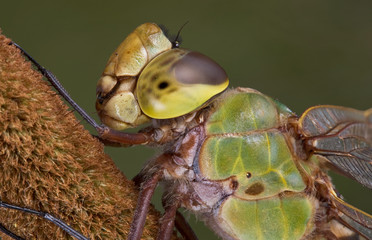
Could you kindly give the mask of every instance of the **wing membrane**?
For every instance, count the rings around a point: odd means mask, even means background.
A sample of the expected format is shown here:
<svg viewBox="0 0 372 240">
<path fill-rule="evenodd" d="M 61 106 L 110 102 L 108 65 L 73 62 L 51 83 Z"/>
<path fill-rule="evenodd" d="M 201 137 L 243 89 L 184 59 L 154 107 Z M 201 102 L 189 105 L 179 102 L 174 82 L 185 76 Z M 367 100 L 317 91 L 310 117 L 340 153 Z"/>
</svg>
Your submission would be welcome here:
<svg viewBox="0 0 372 240">
<path fill-rule="evenodd" d="M 309 108 L 304 112 L 299 121 L 300 127 L 304 136 L 308 137 L 312 137 L 321 135 L 326 134 L 336 127 L 345 124 L 353 122 L 366 123 L 372 124 L 372 109 L 365 111 L 360 111 L 355 109 L 343 107 L 327 105 L 322 105 Z M 371 141 L 372 136 L 369 135 L 369 141 Z M 371 129 L 369 133 L 371 135 Z"/>
<path fill-rule="evenodd" d="M 342 222 L 344 224 L 351 228 L 356 232 L 357 232 L 364 237 L 368 239 L 370 239 L 372 235 L 372 216 L 346 203 L 341 199 L 337 197 L 335 193 L 333 191 L 332 194 L 332 201 L 335 207 L 338 216 Z"/>
<path fill-rule="evenodd" d="M 365 111 L 359 111 L 354 109 L 334 106 L 317 106 L 309 109 L 303 114 L 299 120 L 299 130 L 304 137 L 307 146 L 314 154 L 322 156 L 333 168 L 347 176 L 352 178 L 372 190 L 372 109 Z"/>
<path fill-rule="evenodd" d="M 336 170 L 340 171 L 340 172 L 349 177 L 357 181 L 367 187 L 372 189 L 372 164 L 371 166 L 372 153 L 371 149 L 367 149 L 370 153 L 370 160 L 368 161 L 364 159 L 355 156 L 339 155 L 335 155 L 331 153 L 322 152 L 321 155 L 326 158 L 326 159 L 332 166 L 337 168 Z"/>
</svg>

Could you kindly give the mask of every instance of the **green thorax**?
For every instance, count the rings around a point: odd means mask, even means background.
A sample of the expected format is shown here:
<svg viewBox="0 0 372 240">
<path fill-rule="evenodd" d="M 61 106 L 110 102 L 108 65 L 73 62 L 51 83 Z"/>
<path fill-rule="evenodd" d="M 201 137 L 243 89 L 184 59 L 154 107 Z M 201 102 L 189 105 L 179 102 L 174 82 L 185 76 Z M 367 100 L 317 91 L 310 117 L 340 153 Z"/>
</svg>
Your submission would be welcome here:
<svg viewBox="0 0 372 240">
<path fill-rule="evenodd" d="M 206 122 L 206 132 L 208 137 L 201 148 L 199 162 L 201 173 L 207 178 L 213 180 L 222 180 L 234 176 L 239 184 L 235 195 L 245 199 L 254 199 L 272 196 L 284 191 L 300 192 L 305 188 L 305 184 L 294 162 L 294 158 L 286 141 L 286 133 L 281 130 L 288 117 L 294 115 L 289 109 L 261 93 L 249 89 L 242 92 L 238 89 L 232 91 L 218 103 L 216 109 Z"/>
<path fill-rule="evenodd" d="M 285 123 L 288 117 L 294 115 L 286 106 L 272 99 L 253 89 L 239 88 L 227 92 L 215 104 L 215 109 L 209 118 L 206 125 L 208 134 L 245 133 L 252 131 L 271 129 L 280 127 L 284 123 Z"/>
<path fill-rule="evenodd" d="M 224 181 L 234 179 L 236 188 L 232 195 L 228 197 L 223 201 L 215 214 L 216 220 L 222 231 L 233 239 L 299 239 L 308 233 L 311 228 L 314 211 L 312 199 L 303 193 L 306 185 L 301 174 L 296 165 L 295 159 L 288 144 L 289 135 L 285 128 L 288 118 L 294 115 L 286 106 L 252 89 L 235 89 L 227 92 L 215 102 L 210 115 L 205 124 L 206 138 L 200 149 L 199 162 L 199 167 L 201 178 L 216 181 Z"/>
</svg>

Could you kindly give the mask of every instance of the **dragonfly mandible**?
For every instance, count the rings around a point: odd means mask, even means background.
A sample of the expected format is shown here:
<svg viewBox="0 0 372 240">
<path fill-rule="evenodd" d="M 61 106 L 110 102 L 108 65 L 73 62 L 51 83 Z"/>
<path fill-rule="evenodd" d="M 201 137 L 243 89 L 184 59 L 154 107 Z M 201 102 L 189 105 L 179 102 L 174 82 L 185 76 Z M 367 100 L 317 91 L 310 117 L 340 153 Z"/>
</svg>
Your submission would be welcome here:
<svg viewBox="0 0 372 240">
<path fill-rule="evenodd" d="M 372 216 L 344 202 L 337 193 L 327 173 L 331 169 L 355 180 L 368 188 L 372 188 L 372 110 L 361 111 L 350 108 L 326 105 L 311 107 L 299 117 L 283 104 L 253 89 L 245 88 L 228 89 L 228 77 L 224 70 L 215 62 L 202 54 L 180 48 L 169 40 L 155 23 L 146 23 L 135 29 L 112 54 L 98 83 L 96 108 L 104 125 L 99 125 L 74 103 L 65 90 L 59 86 L 58 80 L 48 71 L 43 72 L 61 94 L 98 132 L 101 139 L 108 144 L 127 146 L 138 145 L 148 145 L 162 148 L 164 152 L 149 162 L 134 180 L 141 190 L 128 239 L 140 239 L 151 197 L 159 182 L 165 183 L 163 203 L 165 209 L 157 239 L 169 239 L 178 215 L 177 209 L 181 207 L 194 212 L 223 239 L 337 239 L 372 238 Z M 137 133 L 127 133 L 120 130 L 138 126 L 147 122 L 151 124 Z M 195 238 L 190 228 L 186 228 L 186 237 Z"/>
</svg>

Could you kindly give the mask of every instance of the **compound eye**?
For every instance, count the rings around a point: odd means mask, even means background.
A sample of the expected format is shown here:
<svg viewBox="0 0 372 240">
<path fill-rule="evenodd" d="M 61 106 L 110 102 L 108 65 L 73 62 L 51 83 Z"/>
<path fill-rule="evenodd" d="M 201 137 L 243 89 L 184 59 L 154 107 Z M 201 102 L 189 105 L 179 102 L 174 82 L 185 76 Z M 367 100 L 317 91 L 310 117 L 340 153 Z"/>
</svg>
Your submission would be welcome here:
<svg viewBox="0 0 372 240">
<path fill-rule="evenodd" d="M 178 82 L 182 84 L 202 84 L 212 86 L 224 85 L 228 81 L 226 72 L 216 63 L 208 57 L 197 52 L 190 52 L 175 63 L 173 67 L 175 72 L 175 76 Z"/>
<path fill-rule="evenodd" d="M 142 110 L 147 116 L 157 119 L 166 119 L 181 116 L 191 112 L 199 108 L 211 98 L 220 93 L 227 88 L 229 81 L 226 73 L 219 65 L 209 58 L 199 53 L 177 48 L 170 50 L 161 54 L 152 60 L 143 70 L 138 80 L 136 92 L 139 104 Z"/>
</svg>

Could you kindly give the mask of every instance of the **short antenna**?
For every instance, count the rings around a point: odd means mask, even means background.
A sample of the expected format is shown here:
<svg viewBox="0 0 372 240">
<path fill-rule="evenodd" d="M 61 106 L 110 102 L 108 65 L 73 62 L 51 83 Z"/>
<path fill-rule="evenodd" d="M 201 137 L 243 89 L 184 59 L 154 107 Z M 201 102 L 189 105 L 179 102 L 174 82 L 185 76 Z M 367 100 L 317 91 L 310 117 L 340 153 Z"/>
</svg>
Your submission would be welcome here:
<svg viewBox="0 0 372 240">
<path fill-rule="evenodd" d="M 186 21 L 180 28 L 176 36 L 174 41 L 172 41 L 172 48 L 179 48 L 180 44 L 180 39 L 179 41 L 180 34 L 185 25 L 186 25 L 190 22 L 188 21 Z"/>
</svg>

